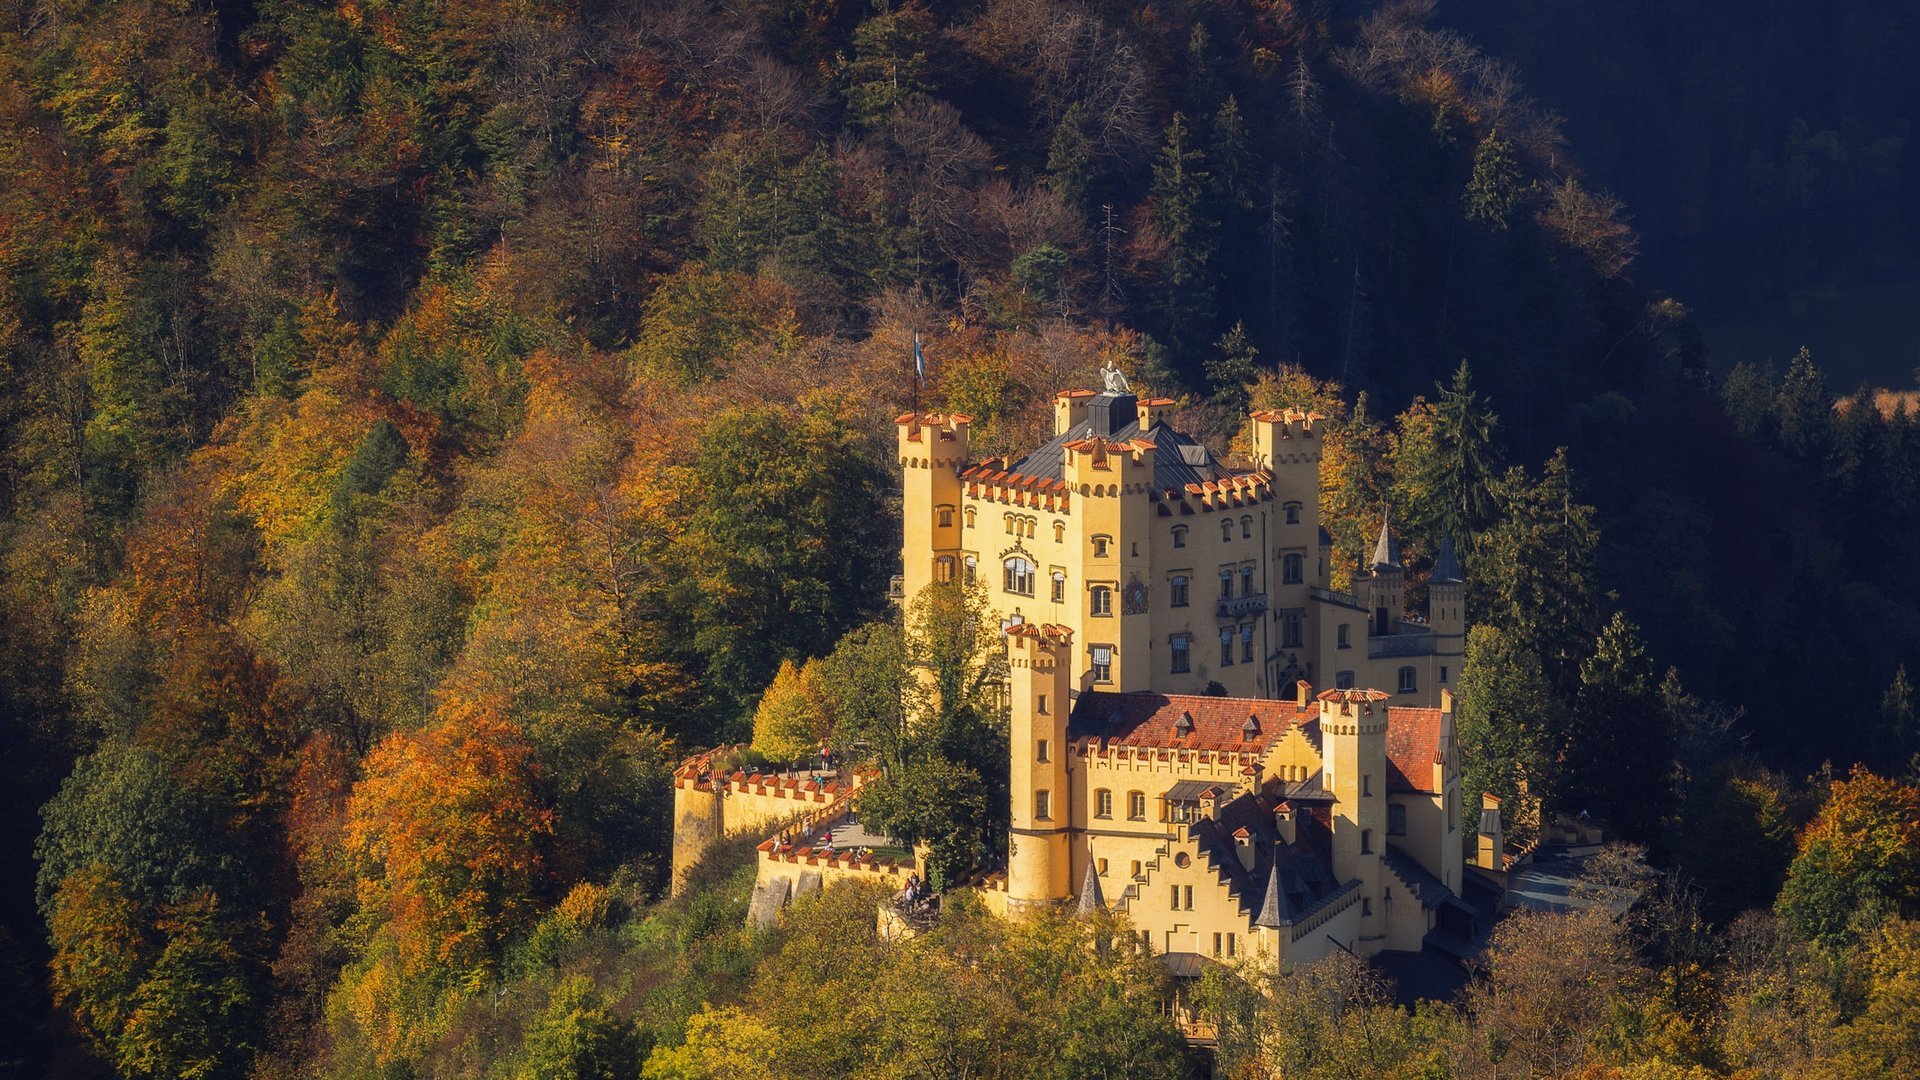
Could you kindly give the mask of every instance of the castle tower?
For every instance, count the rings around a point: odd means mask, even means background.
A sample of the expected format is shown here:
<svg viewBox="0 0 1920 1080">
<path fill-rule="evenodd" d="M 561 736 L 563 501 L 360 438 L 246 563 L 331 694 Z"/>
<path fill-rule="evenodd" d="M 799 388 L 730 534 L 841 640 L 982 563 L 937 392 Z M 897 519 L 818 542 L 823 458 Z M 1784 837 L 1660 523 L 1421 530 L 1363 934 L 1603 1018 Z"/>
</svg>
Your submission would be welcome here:
<svg viewBox="0 0 1920 1080">
<path fill-rule="evenodd" d="M 1068 772 L 1067 720 L 1069 716 L 1073 649 L 1071 631 L 1055 625 L 1016 624 L 1008 628 L 1011 702 L 1011 838 L 1008 865 L 1008 893 L 1010 907 L 1026 907 L 1067 900 L 1069 893 L 1071 861 L 1070 851 L 1071 795 Z"/>
<path fill-rule="evenodd" d="M 1320 526 L 1319 506 L 1322 439 L 1315 423 L 1323 419 L 1319 414 L 1286 410 L 1267 410 L 1252 413 L 1249 418 L 1252 431 L 1254 464 L 1272 472 L 1274 499 L 1280 511 L 1275 538 L 1277 548 L 1295 548 L 1310 552 L 1318 546 Z"/>
<path fill-rule="evenodd" d="M 1152 633 L 1149 604 L 1152 576 L 1150 531 L 1154 509 L 1148 494 L 1153 486 L 1155 445 L 1145 440 L 1110 441 L 1101 431 L 1115 432 L 1136 422 L 1138 405 L 1131 395 L 1100 394 L 1090 398 L 1087 413 L 1095 434 L 1064 445 L 1063 474 L 1074 500 L 1083 581 L 1068 607 L 1079 612 L 1085 675 L 1080 689 L 1143 691 L 1150 689 L 1153 674 Z"/>
<path fill-rule="evenodd" d="M 1360 880 L 1362 892 L 1361 942 L 1384 935 L 1386 922 L 1381 896 L 1382 874 L 1381 858 L 1386 842 L 1386 802 L 1387 784 L 1385 743 L 1388 694 L 1374 689 L 1335 690 L 1319 694 L 1319 722 L 1323 751 L 1323 784 L 1335 797 L 1332 846 L 1333 872 L 1340 881 Z"/>
<path fill-rule="evenodd" d="M 1387 514 L 1383 513 L 1381 532 L 1370 560 L 1366 594 L 1370 618 L 1370 632 L 1377 637 L 1391 634 L 1404 609 L 1404 574 L 1398 542 L 1391 536 Z"/>
<path fill-rule="evenodd" d="M 1451 537 L 1443 538 L 1439 546 L 1429 584 L 1428 612 L 1431 629 L 1437 637 L 1456 640 L 1439 643 L 1439 651 L 1445 653 L 1460 653 L 1464 651 L 1464 643 L 1459 641 L 1466 634 L 1465 601 L 1466 584 Z"/>
<path fill-rule="evenodd" d="M 904 553 L 902 600 L 910 602 L 929 582 L 953 580 L 960 575 L 962 510 L 959 472 L 969 464 L 969 416 L 929 414 L 905 414 L 898 419 L 898 452 L 903 480 Z"/>
</svg>

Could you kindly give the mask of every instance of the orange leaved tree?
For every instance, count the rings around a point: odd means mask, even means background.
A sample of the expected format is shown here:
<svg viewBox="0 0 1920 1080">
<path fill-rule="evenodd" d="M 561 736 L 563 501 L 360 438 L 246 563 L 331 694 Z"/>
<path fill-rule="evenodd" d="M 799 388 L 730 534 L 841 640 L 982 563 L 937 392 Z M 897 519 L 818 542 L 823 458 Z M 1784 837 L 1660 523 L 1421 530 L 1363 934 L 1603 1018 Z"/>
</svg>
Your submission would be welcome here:
<svg viewBox="0 0 1920 1080">
<path fill-rule="evenodd" d="M 498 698 L 485 697 L 444 706 L 437 724 L 422 731 L 391 734 L 375 747 L 348 806 L 347 846 L 364 862 L 359 901 L 369 914 L 384 915 L 403 964 L 411 972 L 470 973 L 490 968 L 506 938 L 530 919 L 545 881 L 548 845 L 554 829 L 553 815 L 536 794 L 536 769 L 531 746 L 505 718 Z"/>
</svg>

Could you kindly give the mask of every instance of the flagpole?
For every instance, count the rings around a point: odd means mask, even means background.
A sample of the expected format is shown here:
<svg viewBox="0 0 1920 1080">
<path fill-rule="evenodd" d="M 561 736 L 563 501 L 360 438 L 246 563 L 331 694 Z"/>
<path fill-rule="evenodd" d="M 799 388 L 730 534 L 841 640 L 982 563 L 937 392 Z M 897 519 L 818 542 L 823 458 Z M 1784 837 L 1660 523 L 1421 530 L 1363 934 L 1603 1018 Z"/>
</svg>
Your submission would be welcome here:
<svg viewBox="0 0 1920 1080">
<path fill-rule="evenodd" d="M 919 416 L 918 401 L 918 396 L 924 376 L 924 359 L 921 347 L 919 334 L 916 329 L 913 338 L 913 351 L 914 381 L 912 395 L 912 410 L 917 425 Z"/>
</svg>

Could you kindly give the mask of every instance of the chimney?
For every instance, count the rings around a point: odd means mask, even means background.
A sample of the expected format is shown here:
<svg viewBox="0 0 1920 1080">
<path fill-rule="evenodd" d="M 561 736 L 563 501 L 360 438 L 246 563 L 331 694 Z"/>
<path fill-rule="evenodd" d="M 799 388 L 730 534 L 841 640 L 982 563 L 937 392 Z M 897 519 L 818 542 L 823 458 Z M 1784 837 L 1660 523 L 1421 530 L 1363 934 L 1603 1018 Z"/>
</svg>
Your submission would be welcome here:
<svg viewBox="0 0 1920 1080">
<path fill-rule="evenodd" d="M 1251 833 L 1243 826 L 1235 831 L 1234 836 L 1236 852 L 1243 868 L 1250 872 L 1254 869 L 1256 862 L 1256 854 Z"/>
<path fill-rule="evenodd" d="M 1442 687 L 1440 694 L 1440 712 L 1449 714 L 1454 712 L 1455 700 L 1453 690 Z"/>
<path fill-rule="evenodd" d="M 1209 787 L 1201 792 L 1198 799 L 1199 811 L 1201 818 L 1214 818 L 1218 793 L 1215 787 Z"/>
<path fill-rule="evenodd" d="M 1281 844 L 1290 846 L 1296 842 L 1296 822 L 1294 808 L 1287 801 L 1282 801 L 1275 807 L 1275 822 Z"/>
<path fill-rule="evenodd" d="M 1504 840 L 1500 809 L 1501 800 L 1493 794 L 1483 794 L 1479 829 L 1476 865 L 1485 870 L 1496 872 L 1504 872 Z"/>
<path fill-rule="evenodd" d="M 1297 680 L 1296 689 L 1297 708 L 1304 710 L 1310 707 L 1313 697 L 1312 686 L 1306 679 Z"/>
</svg>

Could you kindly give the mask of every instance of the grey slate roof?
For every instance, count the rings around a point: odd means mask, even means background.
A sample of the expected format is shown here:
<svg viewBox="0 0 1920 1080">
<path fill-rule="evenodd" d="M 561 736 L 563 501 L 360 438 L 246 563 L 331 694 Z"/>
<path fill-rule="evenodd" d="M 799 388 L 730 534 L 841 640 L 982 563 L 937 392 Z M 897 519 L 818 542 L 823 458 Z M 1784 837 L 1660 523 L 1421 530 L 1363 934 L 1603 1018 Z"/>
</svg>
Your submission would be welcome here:
<svg viewBox="0 0 1920 1080">
<path fill-rule="evenodd" d="M 1076 907 L 1077 914 L 1086 915 L 1104 911 L 1105 904 L 1095 863 L 1089 859 L 1086 873 Z"/>
<path fill-rule="evenodd" d="M 1436 554 L 1431 580 L 1435 582 L 1456 583 L 1464 583 L 1464 575 L 1456 555 L 1454 545 L 1450 537 L 1443 537 Z"/>
<path fill-rule="evenodd" d="M 1277 928 L 1293 923 L 1295 915 L 1293 906 L 1286 896 L 1280 877 L 1280 861 L 1276 856 L 1271 867 L 1266 893 L 1260 913 L 1255 920 L 1255 925 L 1271 928 Z"/>
<path fill-rule="evenodd" d="M 1390 533 L 1388 515 L 1383 513 L 1382 525 L 1379 537 L 1375 547 L 1370 565 L 1375 568 L 1399 569 L 1401 565 L 1399 545 Z"/>
<path fill-rule="evenodd" d="M 1139 426 L 1136 400 L 1130 395 L 1099 395 L 1093 397 L 1090 412 L 1112 415 L 1108 430 L 1100 430 L 1094 418 L 1085 419 L 1007 467 L 1009 473 L 1045 479 L 1064 480 L 1064 447 L 1068 443 L 1098 435 L 1113 441 L 1143 439 L 1156 444 L 1154 484 L 1161 490 L 1184 490 L 1186 485 L 1227 479 L 1234 474 L 1217 461 L 1204 446 L 1161 421 L 1144 430 Z M 1122 424 L 1119 413 L 1123 408 L 1132 415 Z"/>
</svg>

